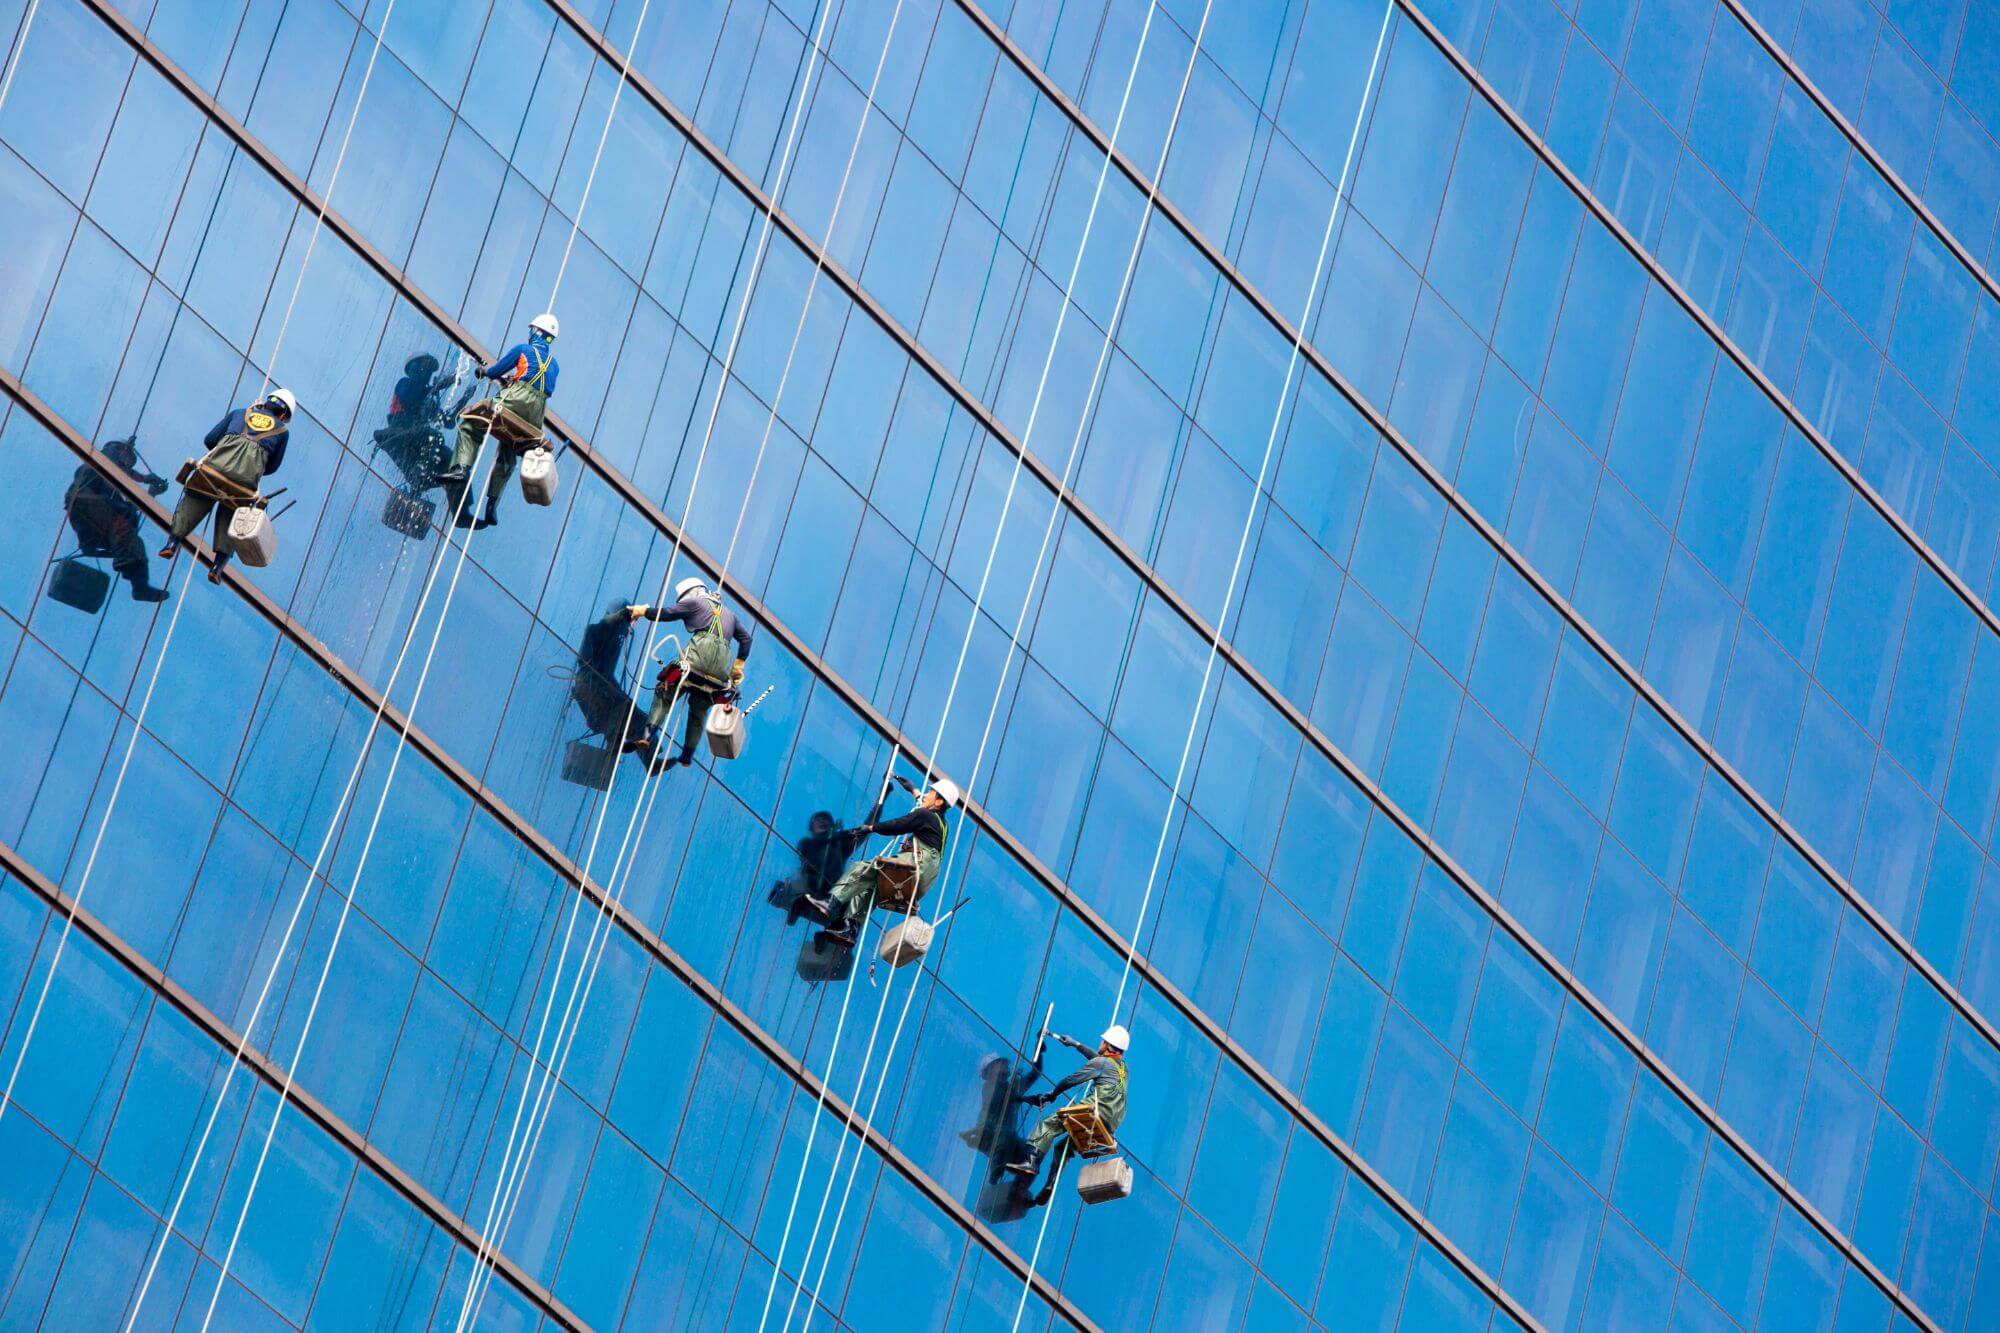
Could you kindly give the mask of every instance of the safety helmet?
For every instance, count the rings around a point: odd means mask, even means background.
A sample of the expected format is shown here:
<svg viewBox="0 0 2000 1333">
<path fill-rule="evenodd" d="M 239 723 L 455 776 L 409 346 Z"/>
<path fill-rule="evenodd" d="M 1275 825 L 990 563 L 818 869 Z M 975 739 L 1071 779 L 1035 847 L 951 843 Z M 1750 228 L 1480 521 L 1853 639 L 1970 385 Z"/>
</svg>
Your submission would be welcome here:
<svg viewBox="0 0 2000 1333">
<path fill-rule="evenodd" d="M 288 389 L 276 388 L 271 391 L 266 401 L 282 406 L 287 416 L 295 416 L 297 412 L 297 401 L 294 395 Z"/>
<path fill-rule="evenodd" d="M 406 375 L 414 377 L 427 377 L 435 373 L 440 366 L 436 357 L 428 353 L 419 353 L 406 361 L 404 369 Z"/>
<path fill-rule="evenodd" d="M 707 586 L 705 580 L 697 575 L 685 578 L 675 585 L 675 594 L 677 599 L 685 599 L 693 593 L 705 590 Z"/>
<path fill-rule="evenodd" d="M 557 318 L 551 313 L 545 312 L 533 318 L 529 323 L 530 332 L 541 333 L 552 341 L 559 336 L 559 326 Z"/>
<path fill-rule="evenodd" d="M 1128 1030 L 1122 1025 L 1114 1024 L 1105 1030 L 1100 1039 L 1100 1044 L 1111 1047 L 1122 1054 L 1128 1049 L 1130 1036 Z"/>
<path fill-rule="evenodd" d="M 115 461 L 128 464 L 135 463 L 137 459 L 136 436 L 110 440 L 102 446 L 102 453 Z"/>
<path fill-rule="evenodd" d="M 959 804 L 962 794 L 958 786 L 948 779 L 940 778 L 932 783 L 931 790 L 939 796 L 945 803 L 947 807 L 955 807 Z"/>
</svg>

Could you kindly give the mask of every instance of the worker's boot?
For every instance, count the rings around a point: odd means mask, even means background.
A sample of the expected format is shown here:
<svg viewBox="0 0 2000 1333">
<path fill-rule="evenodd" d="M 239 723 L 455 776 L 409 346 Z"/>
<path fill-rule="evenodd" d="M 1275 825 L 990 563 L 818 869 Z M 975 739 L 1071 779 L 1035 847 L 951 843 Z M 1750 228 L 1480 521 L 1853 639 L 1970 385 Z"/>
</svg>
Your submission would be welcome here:
<svg viewBox="0 0 2000 1333">
<path fill-rule="evenodd" d="M 160 603 L 168 599 L 170 593 L 165 589 L 155 587 L 144 581 L 133 581 L 131 595 L 134 601 L 144 603 Z"/>
<path fill-rule="evenodd" d="M 489 496 L 485 502 L 483 513 L 473 525 L 477 529 L 481 530 L 497 525 L 499 521 L 497 514 L 497 499 Z"/>
<path fill-rule="evenodd" d="M 827 927 L 832 927 L 838 918 L 844 915 L 833 900 L 802 893 L 792 900 L 787 911 L 787 927 L 793 925 L 803 916 L 809 917 L 815 922 Z"/>
<path fill-rule="evenodd" d="M 211 563 L 207 577 L 210 584 L 218 584 L 222 581 L 224 568 L 228 564 L 230 556 L 227 552 L 216 554 Z"/>
<path fill-rule="evenodd" d="M 1005 1170 L 1031 1183 L 1040 1173 L 1043 1154 L 1030 1148 L 1022 1161 L 1007 1164 Z"/>
</svg>

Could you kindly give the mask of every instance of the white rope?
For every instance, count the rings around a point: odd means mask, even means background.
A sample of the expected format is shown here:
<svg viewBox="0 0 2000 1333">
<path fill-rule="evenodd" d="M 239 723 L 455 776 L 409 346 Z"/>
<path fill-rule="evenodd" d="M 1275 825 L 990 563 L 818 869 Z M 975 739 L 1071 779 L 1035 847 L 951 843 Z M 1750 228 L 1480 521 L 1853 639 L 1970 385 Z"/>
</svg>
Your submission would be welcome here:
<svg viewBox="0 0 2000 1333">
<path fill-rule="evenodd" d="M 1174 141 L 1214 1 L 1206 1 L 1145 201 L 1135 232 L 1091 379 L 1084 398 L 1048 520 L 1024 589 L 1022 602 L 1009 637 L 1009 642 L 967 783 L 969 790 L 978 780 L 986 758 L 1005 684 L 1034 596 L 1035 585 L 1042 575 L 1089 422 L 1091 409 L 1108 366 L 1115 333 L 1130 294 L 1150 222 L 1156 210 L 1159 185 Z M 907 989 L 864 1119 L 871 1124 L 886 1086 L 888 1072 L 922 978 L 920 968 Z M 817 1304 L 862 1159 L 857 1148 L 845 1181 L 807 1314 L 809 1324 L 811 1309 Z M 858 1095 L 873 1055 L 876 1033 L 872 1032 L 856 1090 Z M 821 1202 L 822 1217 L 839 1171 L 838 1155 Z M 1118 136 L 1115 126 L 1103 169 L 1108 170 Z M 877 1030 L 893 984 L 893 978 L 878 1009 Z M 1135 51 L 1132 74 L 1136 74 L 1145 40 L 1143 31 L 1139 50 Z M 941 907 L 945 896 L 940 894 L 936 906 Z M 1133 80 L 1128 74 L 1127 94 Z M 1029 441 L 1024 436 L 1023 452 Z"/>
<path fill-rule="evenodd" d="M 175 602 L 103 814 L 93 838 L 80 882 L 71 899 L 51 962 L 46 972 L 4 1089 L 0 1089 L 0 1119 L 12 1103 L 13 1095 L 59 965 L 87 891 L 108 826 L 113 817 L 136 746 L 150 708 L 159 676 L 192 585 L 193 560 L 189 561 L 190 574 Z M 277 362 L 326 213 L 327 203 L 322 201 L 255 401 L 262 402 L 272 381 L 268 367 Z M 382 42 L 378 33 L 329 181 L 328 196 L 337 180 Z M 0 83 L 0 108 L 4 106 L 40 0 L 31 0 Z M 384 30 L 395 3 L 391 0 L 383 20 Z"/>
<path fill-rule="evenodd" d="M 1343 165 L 1294 341 L 1234 560 L 1221 611 L 1216 620 L 1200 687 L 1197 691 L 1172 790 L 1136 922 L 1130 934 L 1119 985 L 1109 1021 L 1116 1023 L 1164 850 L 1206 694 L 1237 583 L 1287 401 L 1301 359 L 1305 331 L 1323 277 L 1356 148 L 1395 9 L 1395 0 L 1386 4 Z M 1045 1215 L 1031 1257 L 1012 1327 L 1018 1333 L 1053 1207 Z M 1050 1189 L 1060 1177 L 1060 1159 Z"/>
<path fill-rule="evenodd" d="M 620 904 L 631 874 L 627 856 L 641 838 L 665 770 L 650 772 L 658 752 L 649 756 L 649 771 L 642 777 L 639 794 L 615 856 L 606 905 L 594 916 L 578 970 L 556 1030 L 553 1050 L 561 1050 L 561 1060 L 544 1060 L 540 1050 L 584 898 L 581 888 L 573 902 L 537 1035 L 481 1233 L 496 1256 L 518 1202 L 519 1193 L 571 1046 L 608 936 L 611 917 Z M 769 251 L 778 200 L 791 171 L 816 68 L 821 57 L 826 26 L 835 8 L 835 0 L 823 0 L 798 92 L 771 192 L 772 206 L 766 211 L 725 352 L 678 528 L 655 603 L 664 603 L 685 543 L 685 536 L 754 292 Z M 484 1297 L 485 1281 L 478 1258 L 461 1302 L 458 1330 L 474 1326 Z M 581 872 L 585 881 L 597 851 L 611 802 L 611 789 L 607 789 Z M 650 661 L 661 631 L 655 621 L 639 657 L 642 664 Z M 628 701 L 623 736 L 637 711 L 637 693 Z M 515 1154 L 524 1112 L 530 1125 L 517 1160 Z M 679 700 L 681 684 L 677 683 L 667 711 L 669 717 Z M 655 746 L 664 744 L 665 719 Z M 743 505 L 750 503 L 747 488 Z"/>
<path fill-rule="evenodd" d="M 1306 329 L 1324 276 L 1339 213 L 1395 9 L 1395 0 L 1386 4 L 1340 176 L 1300 318 L 1238 544 L 1220 613 L 1215 619 L 1201 682 L 1195 699 L 1137 917 L 1129 935 L 1123 968 L 1108 1022 L 1116 1023 L 1162 860 L 1180 790 L 1185 777 L 1206 694 L 1219 652 L 1271 461 L 1293 383 L 1301 362 Z"/>
<path fill-rule="evenodd" d="M 37 1030 L 53 982 L 90 883 L 112 814 L 116 806 L 178 622 L 192 586 L 192 573 L 196 563 L 191 561 L 165 632 L 122 755 L 108 801 L 92 842 L 78 886 L 70 898 L 53 955 L 44 975 L 4 1088 L 0 1090 L 0 1120 L 12 1104 L 15 1088 Z"/>
<path fill-rule="evenodd" d="M 1068 1146 L 1066 1141 L 1058 1150 L 1057 1158 L 1052 1170 L 1048 1188 L 1051 1196 L 1051 1203 L 1043 1208 L 1043 1215 L 1029 1259 L 1027 1275 L 1022 1285 L 1010 1331 L 1018 1333 L 1036 1272 L 1051 1218 L 1054 1214 L 1053 1197 L 1067 1164 Z"/>
<path fill-rule="evenodd" d="M 0 74 L 0 108 L 4 108 L 6 98 L 10 90 L 20 59 L 24 53 L 32 25 L 38 11 L 40 0 L 30 0 L 10 51 L 4 72 Z"/>
<path fill-rule="evenodd" d="M 281 1088 L 278 1104 L 274 1109 L 262 1140 L 256 1165 L 238 1212 L 225 1255 L 212 1290 L 203 1324 L 204 1333 L 211 1323 L 251 1206 L 279 1124 L 288 1102 L 299 1064 L 310 1036 L 318 1008 L 352 909 L 353 900 L 363 873 L 407 743 L 409 728 L 426 685 L 444 623 L 448 616 L 470 547 L 472 535 L 469 531 L 458 547 L 458 556 L 445 598 L 434 626 L 415 690 L 408 706 L 405 725 L 400 728 L 388 771 L 376 804 L 357 864 L 351 875 L 334 931 L 310 1000 L 294 1053 Z M 390 683 L 382 692 L 382 700 L 371 723 L 368 735 L 350 778 L 347 791 L 329 826 L 328 834 L 294 911 L 293 920 L 294 925 L 318 873 L 318 866 L 338 829 L 347 798 L 357 782 L 388 702 L 395 677 L 393 671 Z M 399 672 L 442 563 L 441 557 L 432 567 L 397 661 L 395 671 Z M 220 1097 L 215 1108 L 181 1190 L 181 1198 L 185 1197 L 186 1190 L 222 1104 Z M 485 485 L 473 486 L 474 478 L 469 477 L 453 509 L 453 528 L 463 513 L 465 504 L 477 490 L 487 489 Z M 255 1014 L 253 1010 L 252 1023 L 246 1026 L 224 1084 L 225 1096 L 229 1079 L 233 1077 L 254 1024 Z M 375 52 L 371 53 L 370 73 L 380 48 L 395 3 L 391 0 L 376 38 Z M 602 135 L 582 197 L 587 202 L 602 155 L 604 140 Z M 583 208 L 579 206 L 564 253 L 565 266 L 583 217 Z M 476 453 L 483 453 L 492 436 L 492 430 L 497 417 L 497 412 L 488 418 Z M 265 984 L 266 995 L 282 960 L 285 947 L 282 943 Z M 556 282 L 552 287 L 548 304 L 552 308 L 563 271 L 559 266 Z M 319 213 L 322 219 L 330 202 L 333 186 L 331 180 Z M 361 104 L 358 98 L 347 129 L 350 136 Z M 485 474 L 489 481 L 498 463 L 497 450 Z M 615 113 L 618 96 L 616 92 L 607 113 L 607 136 L 610 116 Z M 620 77 L 620 91 L 629 69 L 629 59 Z M 161 1250 L 171 1230 L 171 1218 L 161 1241 Z M 444 543 L 449 546 L 451 527 L 444 531 Z M 151 1267 L 157 1267 L 159 1255 L 156 1251 Z M 341 151 L 344 159 L 346 138 Z M 182 1199 L 176 1199 L 176 1212 Z M 287 942 L 292 929 L 288 925 Z M 361 92 L 365 95 L 366 78 Z M 136 1321 L 137 1305 L 132 1315 Z"/>
</svg>

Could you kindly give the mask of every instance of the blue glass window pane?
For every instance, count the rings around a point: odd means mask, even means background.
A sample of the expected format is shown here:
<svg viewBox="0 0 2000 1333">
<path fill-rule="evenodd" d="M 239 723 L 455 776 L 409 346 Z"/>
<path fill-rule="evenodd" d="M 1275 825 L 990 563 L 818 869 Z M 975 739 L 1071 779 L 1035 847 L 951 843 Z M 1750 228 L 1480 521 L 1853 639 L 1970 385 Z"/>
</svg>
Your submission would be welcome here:
<svg viewBox="0 0 2000 1333">
<path fill-rule="evenodd" d="M 1677 911 L 1663 960 L 1659 987 L 1644 1034 L 1648 1044 L 1701 1098 L 1712 1103 L 1722 1080 L 1727 1051 L 1727 1031 L 1722 1016 L 1732 1013 L 1742 986 L 1743 969 L 1716 938 L 1684 911 Z"/>
<path fill-rule="evenodd" d="M 1666 1254 L 1678 1256 L 1687 1239 L 1703 1152 L 1710 1136 L 1686 1105 L 1651 1074 L 1641 1074 L 1627 1125 L 1611 1202 Z"/>
<path fill-rule="evenodd" d="M 1465 1064 L 1518 1115 L 1531 1121 L 1539 1112 L 1543 1086 L 1548 1072 L 1563 998 L 1559 983 L 1509 936 L 1496 932 L 1489 946 L 1481 974 L 1464 1051 Z"/>
<path fill-rule="evenodd" d="M 1413 1230 L 1371 1190 L 1356 1187 L 1344 1192 L 1321 1292 L 1319 1316 L 1367 1333 L 1386 1333 L 1397 1326 L 1399 1307 L 1415 1243 Z"/>
<path fill-rule="evenodd" d="M 1630 1051 L 1614 1042 L 1591 1014 L 1571 1003 L 1559 1031 L 1537 1128 L 1542 1137 L 1601 1194 L 1610 1191 L 1636 1064 Z"/>
<path fill-rule="evenodd" d="M 1546 1328 L 1568 1328 L 1584 1302 L 1588 1266 L 1604 1213 L 1603 1200 L 1539 1141 L 1532 1148 L 1502 1278 L 1507 1287 Z"/>
<path fill-rule="evenodd" d="M 1500 1268 L 1525 1166 L 1531 1136 L 1526 1126 L 1473 1080 L 1459 1080 L 1444 1132 L 1427 1211 L 1447 1235 L 1489 1274 Z"/>
</svg>

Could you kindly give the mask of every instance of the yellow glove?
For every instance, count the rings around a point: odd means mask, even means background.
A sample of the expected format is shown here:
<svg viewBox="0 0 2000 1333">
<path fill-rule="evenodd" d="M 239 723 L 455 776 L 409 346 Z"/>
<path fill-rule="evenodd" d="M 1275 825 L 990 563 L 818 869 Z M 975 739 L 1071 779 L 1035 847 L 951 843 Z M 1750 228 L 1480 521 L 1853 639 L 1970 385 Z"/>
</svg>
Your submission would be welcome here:
<svg viewBox="0 0 2000 1333">
<path fill-rule="evenodd" d="M 745 670 L 745 664 L 740 658 L 733 662 L 731 673 L 731 685 L 740 685 L 744 678 Z"/>
<path fill-rule="evenodd" d="M 634 621 L 643 618 L 650 608 L 646 603 L 627 606 L 627 613 L 629 618 Z"/>
</svg>

